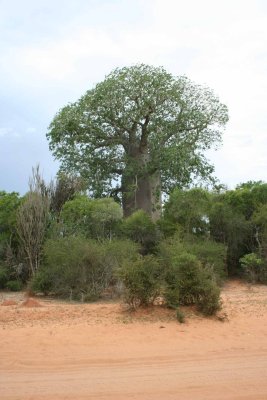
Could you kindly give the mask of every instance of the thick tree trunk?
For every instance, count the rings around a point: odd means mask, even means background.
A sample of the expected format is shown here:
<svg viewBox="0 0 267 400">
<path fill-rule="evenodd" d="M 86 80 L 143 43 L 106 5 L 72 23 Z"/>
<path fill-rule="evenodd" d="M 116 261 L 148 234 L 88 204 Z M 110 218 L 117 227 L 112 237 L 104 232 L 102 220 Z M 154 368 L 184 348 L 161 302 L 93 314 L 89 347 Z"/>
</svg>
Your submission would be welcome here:
<svg viewBox="0 0 267 400">
<path fill-rule="evenodd" d="M 130 164 L 126 168 L 122 178 L 122 199 L 124 216 L 127 217 L 137 210 L 141 209 L 148 213 L 152 218 L 155 221 L 159 219 L 161 214 L 161 180 L 159 170 L 149 174 L 146 167 L 149 159 L 149 157 L 147 153 L 137 151 L 132 155 Z M 132 168 L 134 164 L 136 168 Z"/>
</svg>

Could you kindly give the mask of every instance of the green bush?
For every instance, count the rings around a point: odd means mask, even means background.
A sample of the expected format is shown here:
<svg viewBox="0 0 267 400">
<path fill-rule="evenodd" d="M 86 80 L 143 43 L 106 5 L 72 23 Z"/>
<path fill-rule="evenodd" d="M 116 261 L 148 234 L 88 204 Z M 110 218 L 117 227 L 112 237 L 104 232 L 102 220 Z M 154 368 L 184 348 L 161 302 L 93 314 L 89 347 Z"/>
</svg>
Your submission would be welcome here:
<svg viewBox="0 0 267 400">
<path fill-rule="evenodd" d="M 226 266 L 227 251 L 226 247 L 222 243 L 217 243 L 211 240 L 198 240 L 191 243 L 184 243 L 184 249 L 191 254 L 195 255 L 205 269 L 210 269 L 216 278 L 217 283 L 220 284 L 226 279 L 227 275 L 227 264 Z"/>
<path fill-rule="evenodd" d="M 72 235 L 83 235 L 87 237 L 99 240 L 110 239 L 114 236 L 118 224 L 122 218 L 122 208 L 111 198 L 91 199 L 84 195 L 75 197 L 74 199 L 66 202 L 63 207 L 60 215 L 65 234 Z"/>
<path fill-rule="evenodd" d="M 48 295 L 49 293 L 53 291 L 53 273 L 44 267 L 39 269 L 39 270 L 34 276 L 31 281 L 29 285 L 30 290 L 35 293 L 43 293 L 44 295 Z"/>
<path fill-rule="evenodd" d="M 103 291 L 115 283 L 114 270 L 120 266 L 126 258 L 132 260 L 138 256 L 137 248 L 135 244 L 128 241 L 116 241 L 98 242 L 80 237 L 66 237 L 55 240 L 49 240 L 45 243 L 44 250 L 44 264 L 36 274 L 30 283 L 30 289 L 35 292 L 52 293 L 58 296 L 83 301 L 89 301 L 98 299 Z"/>
<path fill-rule="evenodd" d="M 205 315 L 212 315 L 216 313 L 221 307 L 220 294 L 220 290 L 218 286 L 213 282 L 208 280 L 203 280 L 199 287 L 198 292 L 199 290 L 199 295 L 197 303 L 197 307 L 199 311 L 203 313 Z"/>
<path fill-rule="evenodd" d="M 156 258 L 151 255 L 146 255 L 148 256 L 141 257 L 133 262 L 127 261 L 118 270 L 118 275 L 124 285 L 124 291 L 123 296 L 126 303 L 135 309 L 140 306 L 146 306 L 153 303 L 156 297 L 160 294 L 161 286 L 161 269 L 160 264 Z"/>
<path fill-rule="evenodd" d="M 205 269 L 194 255 L 186 253 L 183 253 L 174 259 L 167 267 L 165 271 L 165 297 L 167 305 L 172 307 L 176 307 L 179 305 L 190 305 L 195 304 L 200 311 L 206 315 L 213 315 L 220 307 L 220 291 L 212 277 L 210 270 Z"/>
<path fill-rule="evenodd" d="M 250 282 L 253 283 L 259 282 L 260 283 L 267 283 L 267 268 L 264 262 L 257 254 L 253 253 L 249 253 L 240 259 L 240 263 L 244 273 L 245 278 Z"/>
<path fill-rule="evenodd" d="M 22 290 L 22 283 L 20 281 L 16 280 L 11 280 L 6 283 L 6 288 L 10 290 L 11 291 L 18 291 Z"/>
<path fill-rule="evenodd" d="M 8 270 L 4 267 L 0 266 L 0 289 L 4 289 L 6 286 L 7 281 L 8 283 L 9 277 Z"/>
<path fill-rule="evenodd" d="M 183 323 L 185 322 L 185 314 L 183 313 L 184 312 L 179 309 L 181 308 L 177 308 L 176 311 L 176 317 L 178 321 L 178 322 Z"/>
<path fill-rule="evenodd" d="M 226 271 L 226 249 L 224 245 L 220 243 L 217 243 L 211 240 L 207 240 L 195 239 L 191 237 L 191 240 L 186 241 L 181 238 L 179 232 L 172 238 L 170 238 L 162 242 L 159 246 L 159 256 L 163 258 L 164 262 L 169 264 L 182 254 L 187 253 L 194 255 L 200 262 L 204 269 L 210 270 L 210 274 L 216 278 L 216 283 L 221 284 L 225 279 L 227 274 Z"/>
<path fill-rule="evenodd" d="M 136 260 L 139 255 L 139 248 L 140 246 L 132 241 L 126 239 L 122 240 L 117 239 L 115 240 L 103 242 L 102 246 L 104 254 L 104 260 L 105 264 L 109 266 L 109 268 L 113 271 L 118 268 L 122 266 L 126 259 L 130 262 Z"/>
<path fill-rule="evenodd" d="M 103 263 L 103 251 L 100 245 L 93 241 L 87 240 L 81 237 L 68 237 L 55 240 L 49 240 L 45 243 L 44 250 L 44 264 L 37 273 L 29 287 L 34 291 L 39 291 L 52 292 L 56 295 L 82 301 L 92 300 L 98 298 L 102 290 L 109 284 L 110 276 L 110 272 Z"/>
<path fill-rule="evenodd" d="M 158 244 L 160 237 L 158 226 L 153 222 L 151 218 L 146 212 L 142 210 L 138 210 L 130 216 L 123 221 L 121 229 L 123 234 L 129 239 L 141 245 L 141 252 L 144 256 L 149 253 L 153 253 L 155 250 L 155 246 Z"/>
</svg>

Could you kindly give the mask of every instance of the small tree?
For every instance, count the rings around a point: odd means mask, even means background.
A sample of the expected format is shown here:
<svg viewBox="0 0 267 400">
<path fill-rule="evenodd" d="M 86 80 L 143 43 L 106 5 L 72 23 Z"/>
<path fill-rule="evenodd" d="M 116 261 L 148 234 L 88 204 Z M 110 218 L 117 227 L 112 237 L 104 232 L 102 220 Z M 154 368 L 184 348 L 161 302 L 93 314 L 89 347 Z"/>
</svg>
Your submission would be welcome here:
<svg viewBox="0 0 267 400">
<path fill-rule="evenodd" d="M 26 195 L 18 210 L 16 226 L 18 235 L 20 241 L 21 249 L 25 257 L 28 268 L 28 272 L 29 276 L 33 276 L 38 269 L 40 264 L 41 252 L 48 222 L 49 212 L 49 205 L 50 205 L 48 193 L 44 182 L 39 171 L 39 166 L 35 169 L 33 169 L 33 175 L 29 182 L 30 190 Z"/>
<path fill-rule="evenodd" d="M 68 175 L 62 172 L 59 172 L 56 179 L 51 182 L 49 186 L 50 204 L 50 208 L 52 213 L 58 218 L 64 204 L 68 201 L 73 199 L 75 195 L 81 191 L 83 187 L 83 183 L 81 179 L 73 175 Z"/>
<path fill-rule="evenodd" d="M 244 274 L 248 281 L 252 283 L 260 282 L 262 283 L 266 283 L 267 281 L 267 269 L 263 261 L 257 254 L 253 253 L 249 253 L 240 259 L 241 267 L 243 268 Z"/>
</svg>

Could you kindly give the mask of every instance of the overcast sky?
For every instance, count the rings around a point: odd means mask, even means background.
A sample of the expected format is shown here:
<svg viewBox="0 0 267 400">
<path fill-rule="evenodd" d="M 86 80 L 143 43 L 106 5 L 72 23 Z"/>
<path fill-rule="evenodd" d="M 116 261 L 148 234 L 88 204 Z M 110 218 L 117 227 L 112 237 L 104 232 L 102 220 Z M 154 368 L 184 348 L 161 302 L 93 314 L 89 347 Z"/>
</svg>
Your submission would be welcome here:
<svg viewBox="0 0 267 400">
<path fill-rule="evenodd" d="M 137 63 L 145 63 L 163 67 L 176 76 L 186 74 L 192 81 L 210 86 L 229 109 L 230 119 L 225 131 L 221 148 L 216 152 L 210 152 L 209 157 L 214 164 L 217 177 L 232 189 L 236 184 L 249 180 L 267 180 L 267 0 L 261 0 L 57 0 L 0 0 L 0 186 L 0 190 L 26 192 L 31 167 L 39 163 L 47 181 L 56 174 L 58 167 L 49 151 L 45 135 L 47 128 L 56 112 L 69 102 L 75 101 L 88 89 L 100 81 L 114 68 Z"/>
</svg>

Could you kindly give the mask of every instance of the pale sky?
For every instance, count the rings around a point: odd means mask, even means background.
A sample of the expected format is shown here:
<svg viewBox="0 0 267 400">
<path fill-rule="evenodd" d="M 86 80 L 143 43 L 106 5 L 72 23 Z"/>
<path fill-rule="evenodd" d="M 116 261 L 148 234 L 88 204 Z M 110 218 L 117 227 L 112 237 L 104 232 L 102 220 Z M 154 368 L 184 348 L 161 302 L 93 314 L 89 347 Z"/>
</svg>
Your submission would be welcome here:
<svg viewBox="0 0 267 400">
<path fill-rule="evenodd" d="M 103 79 L 113 68 L 140 63 L 162 66 L 174 75 L 185 75 L 197 83 L 210 86 L 229 109 L 230 119 L 223 136 L 223 144 L 218 151 L 209 153 L 208 157 L 215 166 L 215 175 L 232 189 L 236 184 L 250 180 L 267 180 L 267 0 L 65 0 L 0 0 L 0 153 L 0 190 L 25 192 L 32 167 L 39 163 L 44 176 L 48 180 L 56 174 L 58 166 L 49 151 L 45 135 L 49 124 L 58 110 L 68 103 L 76 100 L 87 90 Z"/>
</svg>

